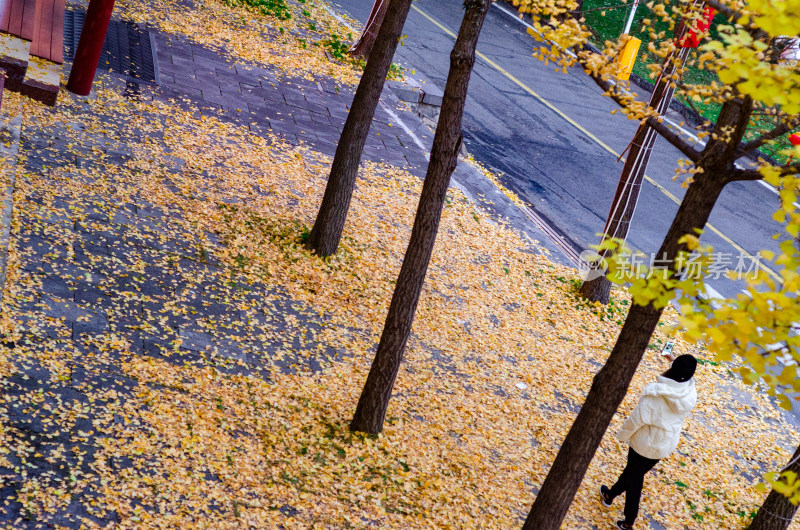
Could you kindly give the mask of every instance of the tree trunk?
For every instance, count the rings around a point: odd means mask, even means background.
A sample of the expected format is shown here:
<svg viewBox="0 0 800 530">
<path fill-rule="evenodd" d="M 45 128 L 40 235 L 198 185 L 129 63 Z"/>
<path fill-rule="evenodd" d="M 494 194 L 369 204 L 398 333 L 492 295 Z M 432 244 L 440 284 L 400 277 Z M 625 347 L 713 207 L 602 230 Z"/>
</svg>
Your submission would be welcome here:
<svg viewBox="0 0 800 530">
<path fill-rule="evenodd" d="M 466 11 L 456 42 L 450 56 L 450 69 L 444 93 L 443 102 L 437 126 L 429 165 L 421 194 L 410 242 L 406 252 L 377 351 L 350 427 L 351 430 L 375 434 L 381 432 L 392 390 L 401 362 L 434 245 L 442 210 L 452 174 L 455 169 L 462 138 L 462 119 L 470 76 L 475 60 L 475 52 L 480 31 L 492 0 L 465 0 Z"/>
<path fill-rule="evenodd" d="M 571 12 L 572 17 L 579 21 L 583 18 L 583 6 L 584 0 L 577 0 L 577 4 L 576 9 Z"/>
<path fill-rule="evenodd" d="M 579 291 L 580 296 L 592 302 L 599 302 L 603 304 L 608 304 L 612 285 L 605 275 L 603 275 L 591 280 L 585 280 L 581 285 Z"/>
<path fill-rule="evenodd" d="M 559 528 L 590 463 L 614 414 L 625 395 L 663 310 L 654 308 L 651 303 L 645 306 L 632 304 L 618 339 L 606 363 L 595 377 L 585 402 L 563 443 L 523 526 L 527 530 L 546 530 Z M 753 111 L 753 102 L 749 95 L 726 101 L 721 108 L 713 133 L 702 153 L 701 171 L 690 185 L 657 255 L 675 271 L 678 252 L 686 247 L 678 241 L 684 236 L 704 227 L 722 190 L 730 180 L 738 150 Z"/>
<path fill-rule="evenodd" d="M 663 310 L 654 308 L 651 304 L 644 306 L 633 304 L 628 314 L 616 344 L 603 368 L 597 373 L 585 402 L 564 441 L 523 526 L 525 530 L 554 530 L 559 528 L 571 504 L 575 494 L 614 414 L 627 392 L 630 382 L 645 351 Z M 695 228 L 703 228 L 726 182 L 724 176 L 706 173 L 690 185 L 658 253 L 672 263 L 683 246 L 678 242 L 684 234 L 695 234 Z"/>
<path fill-rule="evenodd" d="M 379 29 L 385 17 L 388 6 L 388 0 L 375 0 L 375 1 L 368 19 L 358 40 L 349 51 L 350 55 L 355 58 L 368 58 L 374 45 Z"/>
<path fill-rule="evenodd" d="M 330 174 L 321 206 L 307 243 L 307 247 L 323 257 L 335 253 L 341 238 L 354 187 L 363 150 L 388 72 L 411 4 L 411 0 L 387 0 L 389 8 L 380 30 L 373 50 L 359 84 L 341 136 L 337 146 Z"/>
<path fill-rule="evenodd" d="M 787 497 L 782 494 L 772 490 L 758 511 L 756 517 L 748 528 L 750 530 L 785 530 L 790 524 L 798 508 L 798 506 L 791 503 Z M 798 447 L 790 462 L 782 471 L 792 471 L 800 476 L 800 447 Z"/>
</svg>

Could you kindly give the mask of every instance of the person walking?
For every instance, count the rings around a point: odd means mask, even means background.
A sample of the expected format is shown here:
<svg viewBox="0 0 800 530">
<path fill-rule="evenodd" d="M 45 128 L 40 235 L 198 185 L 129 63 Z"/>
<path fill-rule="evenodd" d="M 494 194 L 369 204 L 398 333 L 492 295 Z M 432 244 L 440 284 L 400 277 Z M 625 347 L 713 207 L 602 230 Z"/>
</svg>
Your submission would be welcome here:
<svg viewBox="0 0 800 530">
<path fill-rule="evenodd" d="M 645 386 L 638 404 L 629 418 L 625 421 L 618 434 L 618 440 L 629 443 L 628 463 L 616 483 L 611 488 L 601 485 L 601 501 L 604 507 L 610 508 L 614 499 L 625 491 L 624 520 L 616 521 L 617 528 L 624 530 L 632 529 L 638 514 L 645 474 L 654 467 L 657 462 L 671 454 L 677 448 L 682 427 L 685 419 L 696 404 L 697 396 L 693 376 L 698 362 L 693 356 L 686 354 L 674 359 L 670 368 L 663 374 L 657 377 L 656 381 Z"/>
</svg>

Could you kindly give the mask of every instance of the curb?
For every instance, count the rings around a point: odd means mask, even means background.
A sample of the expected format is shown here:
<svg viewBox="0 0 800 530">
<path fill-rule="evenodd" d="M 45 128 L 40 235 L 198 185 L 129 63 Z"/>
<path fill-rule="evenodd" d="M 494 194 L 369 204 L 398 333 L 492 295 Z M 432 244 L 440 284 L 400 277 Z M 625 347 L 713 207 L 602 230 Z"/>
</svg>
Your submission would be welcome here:
<svg viewBox="0 0 800 530">
<path fill-rule="evenodd" d="M 11 223 L 13 212 L 13 195 L 15 187 L 15 174 L 18 161 L 17 155 L 19 151 L 22 116 L 18 115 L 12 118 L 7 112 L 3 111 L 0 115 L 0 157 L 3 161 L 3 166 L 0 172 L 3 182 L 0 192 L 2 196 L 0 204 L 0 304 L 2 304 L 5 290 Z"/>
<path fill-rule="evenodd" d="M 499 187 L 472 163 L 468 160 L 469 156 L 466 146 L 462 144 L 457 167 L 451 178 L 451 186 L 460 190 L 470 202 L 484 211 L 495 220 L 503 220 L 526 236 L 534 245 L 539 253 L 545 254 L 554 261 L 563 265 L 578 267 L 581 261 L 580 257 L 566 236 L 550 225 L 546 219 L 536 213 L 531 206 L 518 203 L 507 196 L 504 190 Z M 385 83 L 381 102 L 385 107 L 390 103 L 406 105 L 422 122 L 422 127 L 428 128 L 431 134 L 435 134 L 441 102 L 442 91 L 431 81 L 426 78 L 416 79 L 406 75 L 406 82 L 392 81 Z M 396 114 L 395 119 L 415 140 L 429 160 L 430 151 L 403 122 L 400 116 Z M 429 102 L 425 103 L 426 96 Z"/>
</svg>

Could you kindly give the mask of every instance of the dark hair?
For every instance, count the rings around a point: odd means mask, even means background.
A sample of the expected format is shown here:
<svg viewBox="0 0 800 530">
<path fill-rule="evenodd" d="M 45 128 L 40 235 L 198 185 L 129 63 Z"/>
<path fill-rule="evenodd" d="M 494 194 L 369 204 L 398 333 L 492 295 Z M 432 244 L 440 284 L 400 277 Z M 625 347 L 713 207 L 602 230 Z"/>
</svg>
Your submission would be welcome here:
<svg viewBox="0 0 800 530">
<path fill-rule="evenodd" d="M 697 364 L 696 358 L 689 354 L 685 354 L 676 358 L 669 369 L 662 375 L 665 377 L 671 379 L 677 382 L 685 382 L 693 377 Z"/>
</svg>

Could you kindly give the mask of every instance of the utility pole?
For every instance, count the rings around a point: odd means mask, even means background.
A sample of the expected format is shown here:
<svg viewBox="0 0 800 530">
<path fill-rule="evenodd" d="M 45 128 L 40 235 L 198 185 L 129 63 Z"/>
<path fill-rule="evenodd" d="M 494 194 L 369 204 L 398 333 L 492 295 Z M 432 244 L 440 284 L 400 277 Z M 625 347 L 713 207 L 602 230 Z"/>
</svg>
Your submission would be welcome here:
<svg viewBox="0 0 800 530">
<path fill-rule="evenodd" d="M 631 220 L 635 212 L 637 201 L 646 169 L 656 139 L 659 134 L 646 124 L 641 124 L 630 145 L 629 154 L 626 160 L 607 221 L 603 231 L 608 237 L 625 239 L 628 233 Z M 678 66 L 683 64 L 689 52 L 689 48 L 680 48 L 676 53 L 672 53 L 665 60 L 656 83 L 648 105 L 660 115 L 665 115 L 673 98 L 675 88 L 673 84 Z"/>
<path fill-rule="evenodd" d="M 375 0 L 371 10 L 370 14 L 359 38 L 349 51 L 349 54 L 354 57 L 367 59 L 376 40 L 377 34 L 385 16 L 388 6 L 388 0 Z"/>
<path fill-rule="evenodd" d="M 629 147 L 629 150 L 603 232 L 603 241 L 612 238 L 626 240 L 631 222 L 636 208 L 644 176 L 657 135 L 656 131 L 646 124 L 642 122 Z M 684 63 L 697 39 L 691 38 L 698 30 L 706 31 L 707 26 L 694 29 L 687 36 L 687 25 L 685 17 L 675 30 L 675 42 L 678 47 L 665 58 L 658 78 L 648 104 L 652 108 L 661 116 L 666 113 L 673 98 L 678 71 Z M 611 283 L 603 273 L 597 277 L 585 280 L 580 288 L 580 295 L 588 300 L 607 304 L 609 299 Z M 607 254 L 603 250 L 600 255 L 600 263 Z"/>
</svg>

